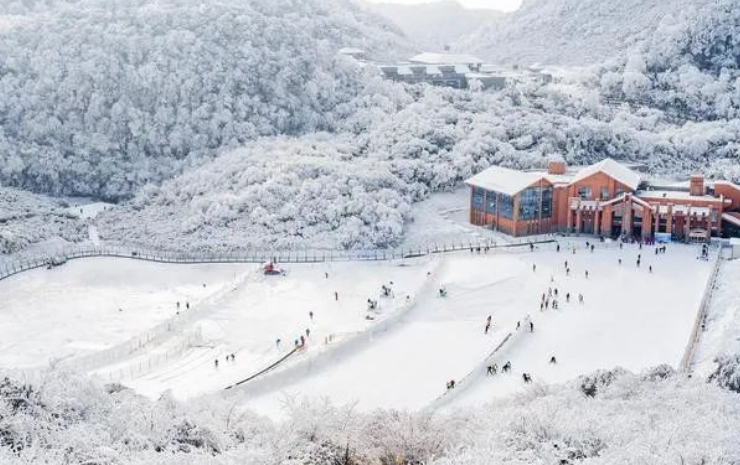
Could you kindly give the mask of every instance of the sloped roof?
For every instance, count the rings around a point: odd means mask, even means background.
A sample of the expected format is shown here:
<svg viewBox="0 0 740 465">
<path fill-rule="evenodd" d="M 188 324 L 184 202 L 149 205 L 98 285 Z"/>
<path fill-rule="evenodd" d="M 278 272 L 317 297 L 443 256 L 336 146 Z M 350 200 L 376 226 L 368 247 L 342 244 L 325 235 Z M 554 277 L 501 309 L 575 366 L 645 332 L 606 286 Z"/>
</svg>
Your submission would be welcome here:
<svg viewBox="0 0 740 465">
<path fill-rule="evenodd" d="M 465 181 L 466 184 L 484 189 L 501 193 L 512 196 L 520 192 L 540 180 L 545 178 L 544 173 L 518 171 L 497 166 L 493 166 L 481 172 Z"/>
<path fill-rule="evenodd" d="M 472 55 L 462 54 L 440 53 L 435 53 L 425 52 L 412 57 L 409 61 L 418 63 L 431 64 L 483 64 L 482 60 Z"/>
<path fill-rule="evenodd" d="M 625 166 L 617 162 L 610 158 L 607 158 L 593 165 L 583 168 L 577 173 L 572 182 L 575 183 L 600 172 L 605 174 L 633 190 L 638 188 L 640 181 L 639 175 Z"/>
</svg>

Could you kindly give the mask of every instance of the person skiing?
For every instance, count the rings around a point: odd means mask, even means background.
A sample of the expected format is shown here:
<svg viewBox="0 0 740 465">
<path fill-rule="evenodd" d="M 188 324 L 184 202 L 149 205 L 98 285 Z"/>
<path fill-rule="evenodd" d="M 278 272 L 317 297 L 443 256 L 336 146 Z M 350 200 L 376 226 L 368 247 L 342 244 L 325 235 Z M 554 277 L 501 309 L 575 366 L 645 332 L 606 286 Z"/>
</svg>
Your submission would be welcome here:
<svg viewBox="0 0 740 465">
<path fill-rule="evenodd" d="M 560 246 L 558 243 L 556 247 L 556 252 L 560 252 Z"/>
<path fill-rule="evenodd" d="M 579 294 L 579 303 L 582 304 L 584 303 L 584 298 L 582 294 Z"/>
<path fill-rule="evenodd" d="M 588 279 L 589 277 L 589 273 L 587 269 L 585 272 L 585 278 Z"/>
<path fill-rule="evenodd" d="M 523 373 L 522 376 L 524 383 L 529 383 L 531 382 L 531 378 L 530 377 L 527 373 Z"/>
<path fill-rule="evenodd" d="M 567 268 L 566 271 L 566 276 L 569 276 L 570 270 L 570 268 Z"/>
<path fill-rule="evenodd" d="M 592 243 L 591 248 L 591 253 L 593 253 L 595 248 L 595 247 Z"/>
<path fill-rule="evenodd" d="M 621 265 L 622 264 L 622 260 L 620 257 L 618 260 L 618 265 Z"/>
<path fill-rule="evenodd" d="M 650 265 L 649 268 L 649 273 L 652 273 L 653 271 L 652 265 Z"/>
<path fill-rule="evenodd" d="M 189 302 L 186 302 L 186 309 L 188 310 L 190 309 L 190 305 Z"/>
<path fill-rule="evenodd" d="M 532 266 L 533 272 L 536 272 L 536 264 L 533 264 Z"/>
<path fill-rule="evenodd" d="M 533 332 L 534 330 L 534 326 L 533 322 L 530 321 L 530 332 Z"/>
<path fill-rule="evenodd" d="M 492 371 L 494 375 L 497 374 L 498 370 L 498 366 L 495 362 L 492 366 Z"/>
<path fill-rule="evenodd" d="M 488 365 L 487 368 L 487 375 L 492 375 L 494 374 L 493 369 L 493 365 Z"/>
<path fill-rule="evenodd" d="M 510 361 L 506 361 L 508 362 L 503 366 L 502 371 L 505 373 L 507 373 L 511 371 L 511 363 Z"/>
<path fill-rule="evenodd" d="M 566 303 L 569 303 L 570 299 L 570 293 L 566 293 Z"/>
<path fill-rule="evenodd" d="M 276 348 L 279 349 L 280 349 L 281 339 L 279 338 L 277 339 L 276 340 Z"/>
<path fill-rule="evenodd" d="M 338 293 L 336 290 L 334 293 L 335 301 L 338 301 L 339 299 Z"/>
<path fill-rule="evenodd" d="M 329 277 L 329 276 L 328 272 L 325 272 L 325 279 L 328 279 Z"/>
<path fill-rule="evenodd" d="M 181 306 L 180 302 L 178 301 L 177 300 L 176 305 L 177 310 L 179 310 Z"/>
<path fill-rule="evenodd" d="M 517 329 L 518 331 L 521 327 L 521 321 L 517 321 L 516 331 Z"/>
<path fill-rule="evenodd" d="M 305 331 L 307 339 L 309 336 L 310 338 L 310 329 L 307 328 Z"/>
<path fill-rule="evenodd" d="M 219 363 L 218 359 L 215 359 L 214 362 L 215 369 L 218 369 L 219 365 Z"/>
<path fill-rule="evenodd" d="M 301 347 L 305 345 L 305 338 L 302 334 L 300 337 L 300 345 Z"/>
<path fill-rule="evenodd" d="M 554 296 L 557 297 L 558 297 L 558 290 L 556 287 L 554 290 Z"/>
<path fill-rule="evenodd" d="M 484 334 L 487 335 L 490 329 L 491 325 L 490 323 L 487 323 L 485 326 Z"/>
<path fill-rule="evenodd" d="M 549 362 L 550 364 L 554 364 L 558 363 L 556 361 L 556 357 L 553 355 L 550 360 Z"/>
<path fill-rule="evenodd" d="M 309 311 L 309 317 L 312 322 L 314 318 L 314 314 L 313 311 Z"/>
</svg>

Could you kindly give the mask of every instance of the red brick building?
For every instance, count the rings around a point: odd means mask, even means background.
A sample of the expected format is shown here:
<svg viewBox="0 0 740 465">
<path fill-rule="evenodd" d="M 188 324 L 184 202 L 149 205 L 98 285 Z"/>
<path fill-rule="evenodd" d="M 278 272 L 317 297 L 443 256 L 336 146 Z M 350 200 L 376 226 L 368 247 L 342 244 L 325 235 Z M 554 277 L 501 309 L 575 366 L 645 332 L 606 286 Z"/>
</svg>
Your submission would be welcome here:
<svg viewBox="0 0 740 465">
<path fill-rule="evenodd" d="M 669 235 L 676 240 L 707 240 L 711 236 L 727 236 L 740 234 L 740 187 L 724 180 L 706 186 L 702 175 L 693 175 L 687 185 L 658 186 L 645 181 L 632 169 L 611 159 L 606 159 L 593 165 L 569 170 L 563 162 L 550 162 L 547 171 L 522 171 L 493 166 L 465 181 L 471 188 L 470 213 L 471 223 L 517 236 L 558 232 L 583 233 L 609 237 L 628 236 L 652 238 L 657 234 Z"/>
</svg>

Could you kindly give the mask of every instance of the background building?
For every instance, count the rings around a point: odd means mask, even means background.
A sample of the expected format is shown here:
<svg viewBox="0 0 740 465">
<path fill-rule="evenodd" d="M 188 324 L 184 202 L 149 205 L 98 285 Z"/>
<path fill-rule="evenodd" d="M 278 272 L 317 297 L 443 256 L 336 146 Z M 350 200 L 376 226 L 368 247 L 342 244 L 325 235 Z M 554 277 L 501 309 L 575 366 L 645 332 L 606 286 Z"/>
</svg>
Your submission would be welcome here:
<svg viewBox="0 0 740 465">
<path fill-rule="evenodd" d="M 471 188 L 470 223 L 501 231 L 516 236 L 557 232 L 583 233 L 609 237 L 671 238 L 678 240 L 707 240 L 712 236 L 737 235 L 740 231 L 740 187 L 724 180 L 707 186 L 702 175 L 694 175 L 687 186 L 674 186 L 663 187 L 644 181 L 634 168 L 607 158 L 591 166 L 569 169 L 563 161 L 550 161 L 547 171 L 520 171 L 494 166 L 465 181 Z"/>
</svg>

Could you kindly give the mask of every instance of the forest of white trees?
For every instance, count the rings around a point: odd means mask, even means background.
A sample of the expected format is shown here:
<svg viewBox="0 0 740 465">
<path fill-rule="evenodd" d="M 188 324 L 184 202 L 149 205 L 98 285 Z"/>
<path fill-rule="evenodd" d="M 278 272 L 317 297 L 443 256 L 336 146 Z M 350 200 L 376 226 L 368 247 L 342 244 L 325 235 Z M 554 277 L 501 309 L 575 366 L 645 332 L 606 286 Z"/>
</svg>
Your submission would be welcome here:
<svg viewBox="0 0 740 465">
<path fill-rule="evenodd" d="M 618 369 L 593 373 L 561 386 L 534 385 L 523 394 L 470 409 L 447 412 L 358 411 L 352 406 L 285 398 L 286 421 L 276 423 L 240 408 L 240 391 L 179 403 L 166 395 L 153 402 L 117 385 L 100 386 L 81 376 L 56 370 L 27 378 L 15 376 L 0 377 L 0 460 L 3 464 L 52 463 L 112 464 L 143 463 L 154 465 L 175 464 L 326 465 L 402 464 L 467 465 L 632 464 L 673 465 L 677 463 L 715 465 L 737 463 L 740 459 L 740 405 L 736 394 L 704 380 L 689 379 L 667 367 L 658 367 L 637 375 Z"/>
</svg>

